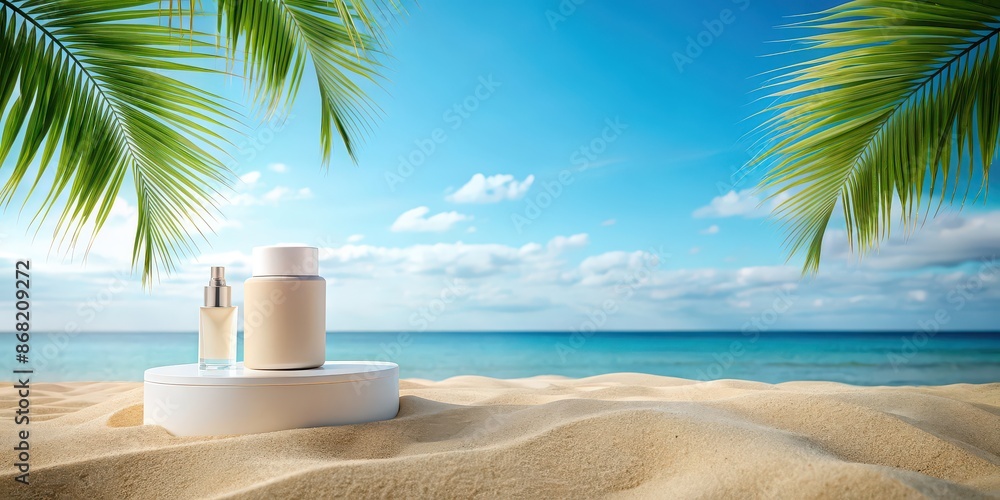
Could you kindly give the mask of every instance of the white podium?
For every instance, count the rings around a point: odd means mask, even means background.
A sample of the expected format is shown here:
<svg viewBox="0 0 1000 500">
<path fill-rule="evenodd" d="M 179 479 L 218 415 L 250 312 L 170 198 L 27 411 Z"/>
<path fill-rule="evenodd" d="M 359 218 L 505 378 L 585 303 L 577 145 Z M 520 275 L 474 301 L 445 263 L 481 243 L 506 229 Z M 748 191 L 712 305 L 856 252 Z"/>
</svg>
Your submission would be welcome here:
<svg viewBox="0 0 1000 500">
<path fill-rule="evenodd" d="M 164 366 L 146 370 L 144 376 L 144 423 L 163 426 L 170 433 L 179 436 L 229 435 L 266 432 L 290 429 L 363 423 L 394 418 L 399 408 L 398 364 L 373 361 L 328 361 L 322 367 L 305 370 L 255 370 L 244 368 L 241 362 L 234 370 L 200 371 L 197 364 Z"/>
</svg>

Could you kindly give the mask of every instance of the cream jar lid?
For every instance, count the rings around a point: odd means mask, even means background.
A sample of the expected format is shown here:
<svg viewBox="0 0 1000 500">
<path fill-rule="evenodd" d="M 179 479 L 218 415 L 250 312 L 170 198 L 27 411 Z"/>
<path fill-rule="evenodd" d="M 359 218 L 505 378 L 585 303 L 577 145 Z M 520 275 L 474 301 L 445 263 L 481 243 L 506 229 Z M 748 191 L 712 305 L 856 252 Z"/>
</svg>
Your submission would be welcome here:
<svg viewBox="0 0 1000 500">
<path fill-rule="evenodd" d="M 318 264 L 319 256 L 317 247 L 293 245 L 278 245 L 276 246 L 268 246 L 254 247 L 252 251 L 252 276 L 319 276 Z"/>
</svg>

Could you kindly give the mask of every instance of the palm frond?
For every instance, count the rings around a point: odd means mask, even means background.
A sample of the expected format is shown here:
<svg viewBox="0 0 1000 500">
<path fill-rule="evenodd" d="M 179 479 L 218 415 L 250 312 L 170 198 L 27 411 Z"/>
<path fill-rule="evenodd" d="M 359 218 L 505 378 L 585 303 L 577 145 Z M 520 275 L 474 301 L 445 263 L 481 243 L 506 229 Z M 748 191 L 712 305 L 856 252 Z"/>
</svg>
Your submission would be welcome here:
<svg viewBox="0 0 1000 500">
<path fill-rule="evenodd" d="M 908 232 L 929 212 L 933 199 L 954 201 L 960 185 L 965 185 L 963 198 L 980 175 L 984 197 L 990 167 L 997 157 L 1000 123 L 1000 2 L 965 0 L 902 2 L 890 0 L 852 0 L 791 26 L 818 32 L 797 40 L 806 46 L 797 52 L 817 55 L 805 62 L 783 68 L 780 75 L 765 85 L 775 102 L 764 112 L 770 115 L 759 129 L 767 140 L 750 164 L 770 167 L 760 186 L 773 192 L 770 196 L 791 195 L 774 210 L 786 225 L 790 254 L 805 253 L 804 272 L 818 271 L 824 234 L 839 203 L 844 213 L 850 246 L 864 255 L 890 234 L 893 203 L 901 206 L 900 223 Z"/>
<path fill-rule="evenodd" d="M 222 128 L 236 126 L 235 113 L 220 97 L 172 77 L 168 74 L 212 71 L 206 61 L 216 58 L 210 35 L 158 25 L 161 12 L 144 0 L 31 0 L 19 2 L 4 0 L 0 4 L 0 110 L 8 110 L 1 119 L 0 162 L 8 176 L 0 191 L 0 203 L 9 206 L 19 186 L 30 184 L 25 201 L 40 184 L 50 184 L 33 222 L 40 224 L 58 204 L 63 204 L 52 239 L 73 248 L 89 226 L 91 242 L 106 221 L 116 197 L 129 175 L 136 191 L 138 221 L 133 248 L 133 266 L 141 267 L 144 285 L 161 270 L 173 268 L 176 258 L 193 250 L 190 234 L 208 227 L 204 217 L 212 211 L 211 196 L 218 185 L 229 183 L 231 175 L 217 157 L 225 143 Z M 38 167 L 32 178 L 28 174 L 33 163 Z M 13 151 L 16 158 L 8 165 L 7 158 Z"/>
<path fill-rule="evenodd" d="M 243 57 L 244 73 L 255 89 L 258 102 L 269 114 L 281 108 L 294 96 L 302 80 L 307 61 L 311 62 L 318 84 L 321 107 L 320 143 L 325 165 L 329 162 L 335 136 L 339 135 L 352 159 L 356 158 L 355 144 L 362 132 L 370 131 L 369 118 L 377 111 L 367 98 L 360 84 L 365 80 L 376 83 L 381 66 L 376 57 L 383 51 L 384 43 L 381 19 L 389 16 L 379 3 L 377 13 L 364 1 L 338 0 L 219 0 L 218 5 L 218 30 L 226 41 L 230 58 Z M 401 10 L 395 2 L 391 2 L 387 10 Z"/>
<path fill-rule="evenodd" d="M 32 222 L 40 227 L 55 209 L 59 216 L 53 235 L 54 245 L 75 249 L 82 235 L 89 231 L 91 243 L 103 226 L 121 189 L 130 181 L 136 191 L 138 222 L 133 248 L 133 267 L 140 267 L 145 286 L 160 272 L 172 270 L 178 258 L 196 251 L 193 235 L 209 229 L 216 189 L 230 184 L 234 177 L 219 159 L 228 143 L 226 129 L 243 129 L 243 116 L 225 100 L 183 79 L 197 73 L 218 73 L 222 61 L 242 64 L 247 83 L 267 115 L 286 109 L 295 98 L 308 61 L 312 63 L 319 85 L 322 109 L 321 151 L 328 162 L 336 135 L 340 136 L 353 159 L 358 135 L 368 127 L 368 118 L 374 110 L 360 86 L 363 80 L 377 81 L 379 66 L 375 59 L 384 45 L 380 21 L 401 10 L 395 2 L 372 1 L 377 13 L 364 0 L 220 0 L 217 12 L 219 34 L 194 30 L 196 2 L 141 0 L 0 0 L 0 172 L 6 173 L 6 181 L 0 188 L 0 204 L 7 206 L 26 187 L 25 204 L 37 187 L 47 188 L 46 194 Z M 226 43 L 219 55 L 219 38 Z"/>
</svg>

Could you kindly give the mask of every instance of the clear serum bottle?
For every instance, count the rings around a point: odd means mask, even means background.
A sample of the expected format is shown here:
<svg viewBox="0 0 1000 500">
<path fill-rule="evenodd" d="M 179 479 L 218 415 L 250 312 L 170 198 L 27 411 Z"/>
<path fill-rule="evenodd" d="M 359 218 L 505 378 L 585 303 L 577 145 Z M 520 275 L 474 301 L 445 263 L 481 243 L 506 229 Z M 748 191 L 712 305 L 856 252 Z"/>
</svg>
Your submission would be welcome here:
<svg viewBox="0 0 1000 500">
<path fill-rule="evenodd" d="M 237 307 L 231 305 L 231 287 L 226 285 L 224 267 L 211 267 L 211 276 L 208 286 L 204 287 L 204 307 L 200 307 L 199 336 L 199 368 L 203 370 L 223 370 L 236 368 L 237 334 Z"/>
</svg>

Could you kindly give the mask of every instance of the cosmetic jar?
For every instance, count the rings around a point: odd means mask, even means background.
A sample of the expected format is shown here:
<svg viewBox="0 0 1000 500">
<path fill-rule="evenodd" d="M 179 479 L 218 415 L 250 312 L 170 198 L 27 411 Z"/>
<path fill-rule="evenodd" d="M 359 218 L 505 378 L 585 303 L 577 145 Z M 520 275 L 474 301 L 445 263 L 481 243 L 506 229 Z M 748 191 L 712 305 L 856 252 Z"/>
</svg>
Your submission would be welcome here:
<svg viewBox="0 0 1000 500">
<path fill-rule="evenodd" d="M 307 369 L 322 366 L 325 361 L 326 327 L 325 323 L 326 295 L 326 282 L 318 273 L 318 248 L 305 246 L 266 246 L 254 248 L 252 254 L 252 276 L 244 282 L 244 364 L 246 368 L 261 370 Z"/>
</svg>

